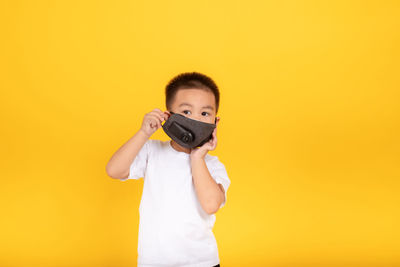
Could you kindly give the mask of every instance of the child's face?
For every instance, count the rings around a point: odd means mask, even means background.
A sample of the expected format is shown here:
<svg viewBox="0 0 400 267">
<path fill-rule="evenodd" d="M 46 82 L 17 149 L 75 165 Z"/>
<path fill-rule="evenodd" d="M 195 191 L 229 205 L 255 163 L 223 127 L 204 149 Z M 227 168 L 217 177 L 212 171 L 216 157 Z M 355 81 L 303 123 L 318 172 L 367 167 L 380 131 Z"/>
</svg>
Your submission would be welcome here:
<svg viewBox="0 0 400 267">
<path fill-rule="evenodd" d="M 171 111 L 185 116 L 192 119 L 208 123 L 215 123 L 216 112 L 215 97 L 212 92 L 200 89 L 179 89 L 176 94 L 174 101 L 171 106 Z"/>
</svg>

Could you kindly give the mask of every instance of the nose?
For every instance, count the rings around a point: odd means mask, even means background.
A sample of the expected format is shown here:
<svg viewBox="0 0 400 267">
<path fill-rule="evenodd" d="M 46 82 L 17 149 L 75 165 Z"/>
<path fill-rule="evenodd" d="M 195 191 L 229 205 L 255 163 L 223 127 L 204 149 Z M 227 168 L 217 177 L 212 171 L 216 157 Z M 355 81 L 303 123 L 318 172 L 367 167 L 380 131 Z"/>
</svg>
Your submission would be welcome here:
<svg viewBox="0 0 400 267">
<path fill-rule="evenodd" d="M 203 122 L 206 122 L 206 118 L 203 116 L 197 115 L 194 115 L 190 116 L 191 119 Z"/>
<path fill-rule="evenodd" d="M 201 117 L 197 116 L 192 116 L 191 118 L 195 120 L 201 121 Z"/>
</svg>

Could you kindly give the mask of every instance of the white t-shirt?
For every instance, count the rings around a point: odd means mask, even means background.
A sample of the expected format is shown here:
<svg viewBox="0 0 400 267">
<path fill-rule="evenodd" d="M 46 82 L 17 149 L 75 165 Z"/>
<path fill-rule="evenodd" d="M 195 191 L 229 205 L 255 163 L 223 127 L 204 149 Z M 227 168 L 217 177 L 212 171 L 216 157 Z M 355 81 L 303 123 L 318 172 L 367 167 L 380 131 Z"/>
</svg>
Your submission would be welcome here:
<svg viewBox="0 0 400 267">
<path fill-rule="evenodd" d="M 191 172 L 190 155 L 184 152 L 179 152 L 172 147 L 170 141 L 148 139 L 130 166 L 130 173 L 128 177 L 122 180 L 144 178 L 143 192 L 139 208 L 140 219 L 138 241 L 138 266 L 149 267 L 171 266 L 190 267 L 209 267 L 219 264 L 219 257 L 217 243 L 212 230 L 216 219 L 215 214 L 208 215 L 202 208 L 196 194 Z M 225 191 L 225 202 L 221 204 L 220 208 L 225 205 L 227 198 L 227 192 L 230 182 L 224 165 L 219 161 L 217 156 L 206 154 L 205 159 L 206 165 L 213 179 L 222 185 Z"/>
</svg>

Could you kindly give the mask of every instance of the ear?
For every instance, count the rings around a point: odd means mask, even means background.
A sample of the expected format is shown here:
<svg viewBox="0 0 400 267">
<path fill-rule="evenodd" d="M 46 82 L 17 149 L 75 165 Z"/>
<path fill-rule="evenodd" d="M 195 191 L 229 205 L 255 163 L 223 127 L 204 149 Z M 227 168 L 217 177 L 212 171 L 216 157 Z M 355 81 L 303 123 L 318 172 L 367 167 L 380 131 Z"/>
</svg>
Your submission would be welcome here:
<svg viewBox="0 0 400 267">
<path fill-rule="evenodd" d="M 168 117 L 169 118 L 170 117 L 172 112 L 171 112 L 167 110 L 165 112 L 164 110 L 164 115 L 165 113 Z"/>
<path fill-rule="evenodd" d="M 220 117 L 216 117 L 215 120 L 215 124 L 218 124 L 219 120 L 220 122 Z"/>
</svg>

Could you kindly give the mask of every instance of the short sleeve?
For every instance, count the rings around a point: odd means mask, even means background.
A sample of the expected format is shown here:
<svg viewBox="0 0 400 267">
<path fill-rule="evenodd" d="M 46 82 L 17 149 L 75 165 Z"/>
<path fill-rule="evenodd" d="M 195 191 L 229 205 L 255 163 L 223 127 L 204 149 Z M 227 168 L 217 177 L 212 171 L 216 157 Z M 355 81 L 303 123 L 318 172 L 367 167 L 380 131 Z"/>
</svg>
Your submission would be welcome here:
<svg viewBox="0 0 400 267">
<path fill-rule="evenodd" d="M 225 193 L 225 200 L 220 206 L 221 209 L 225 204 L 227 200 L 227 192 L 231 182 L 229 178 L 225 167 L 224 164 L 219 161 L 217 156 L 211 156 L 211 158 L 207 161 L 209 162 L 206 161 L 207 166 L 212 177 L 216 182 L 217 184 L 221 184 L 223 186 Z"/>
<path fill-rule="evenodd" d="M 141 178 L 145 176 L 150 148 L 153 140 L 149 139 L 148 139 L 138 153 L 136 157 L 133 161 L 130 166 L 129 175 L 127 178 L 119 179 L 123 181 L 130 179 L 137 179 Z"/>
</svg>

